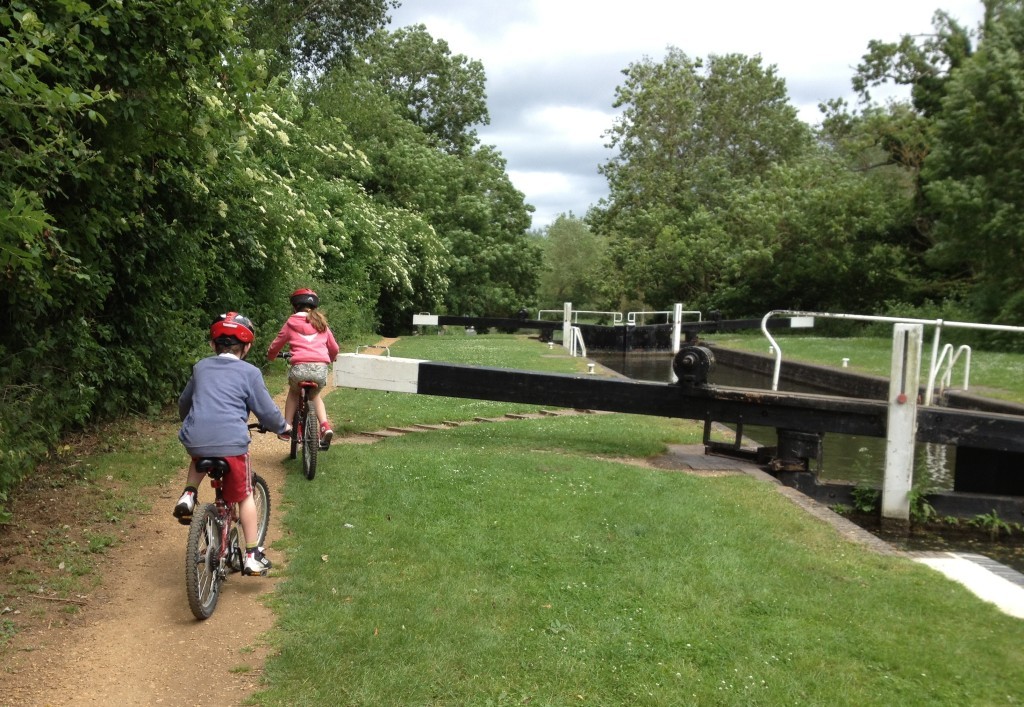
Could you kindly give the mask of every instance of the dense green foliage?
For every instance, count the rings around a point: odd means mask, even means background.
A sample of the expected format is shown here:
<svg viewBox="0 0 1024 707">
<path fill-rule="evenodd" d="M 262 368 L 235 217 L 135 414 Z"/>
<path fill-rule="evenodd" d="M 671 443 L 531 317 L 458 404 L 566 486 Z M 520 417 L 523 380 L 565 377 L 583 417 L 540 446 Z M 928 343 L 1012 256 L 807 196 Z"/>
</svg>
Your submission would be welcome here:
<svg viewBox="0 0 1024 707">
<path fill-rule="evenodd" d="M 300 13 L 292 3 L 146 0 L 90 4 L 52 0 L 29 3 L 17 1 L 0 8 L 0 321 L 0 511 L 5 494 L 67 429 L 97 419 L 158 408 L 175 397 L 203 346 L 207 324 L 219 311 L 242 310 L 258 324 L 256 356 L 288 312 L 286 294 L 299 285 L 315 285 L 336 333 L 408 327 L 413 311 L 444 308 L 481 314 L 518 308 L 534 292 L 539 249 L 526 235 L 530 211 L 508 179 L 499 153 L 477 142 L 474 125 L 486 121 L 483 67 L 451 53 L 420 29 L 389 36 L 381 32 L 391 0 L 368 3 L 320 3 Z M 398 89 L 429 84 L 424 97 Z M 430 110 L 409 111 L 417 100 Z M 429 55 L 431 76 L 420 62 Z"/>
<path fill-rule="evenodd" d="M 976 310 L 989 319 L 1015 325 L 1024 320 L 1024 144 L 1020 139 L 1024 125 L 1024 8 L 1020 3 L 1008 3 L 1001 7 L 994 4 L 983 42 L 970 60 L 950 78 L 934 128 L 935 148 L 924 165 L 925 190 L 935 217 L 935 247 L 930 255 L 943 266 L 967 269 L 965 275 L 976 283 L 971 295 Z"/>
<path fill-rule="evenodd" d="M 581 218 L 562 214 L 542 234 L 537 234 L 538 242 L 543 248 L 544 266 L 541 272 L 537 298 L 539 307 L 560 309 L 565 301 L 572 302 L 575 308 L 581 310 L 606 309 L 610 293 L 606 276 L 611 267 L 608 255 L 607 240 L 594 233 Z"/>
</svg>

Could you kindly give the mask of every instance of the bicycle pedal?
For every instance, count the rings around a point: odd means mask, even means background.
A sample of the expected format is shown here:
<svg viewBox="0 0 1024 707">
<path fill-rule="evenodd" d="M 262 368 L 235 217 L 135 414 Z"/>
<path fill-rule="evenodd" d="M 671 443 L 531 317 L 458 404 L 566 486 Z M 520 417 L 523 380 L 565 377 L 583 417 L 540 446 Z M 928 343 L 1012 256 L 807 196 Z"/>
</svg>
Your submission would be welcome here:
<svg viewBox="0 0 1024 707">
<path fill-rule="evenodd" d="M 191 525 L 192 517 L 190 514 L 189 516 L 177 516 L 178 522 L 183 525 L 187 526 Z"/>
</svg>

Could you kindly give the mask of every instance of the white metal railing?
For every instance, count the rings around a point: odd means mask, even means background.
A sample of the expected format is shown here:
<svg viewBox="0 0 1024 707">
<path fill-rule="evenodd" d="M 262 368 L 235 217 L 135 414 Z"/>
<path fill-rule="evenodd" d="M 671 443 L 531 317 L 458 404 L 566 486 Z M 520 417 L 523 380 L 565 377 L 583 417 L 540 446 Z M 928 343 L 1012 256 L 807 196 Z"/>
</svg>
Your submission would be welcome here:
<svg viewBox="0 0 1024 707">
<path fill-rule="evenodd" d="M 572 310 L 573 318 L 573 323 L 579 323 L 579 314 L 592 315 L 596 317 L 605 317 L 611 315 L 613 320 L 612 325 L 618 325 L 622 323 L 623 316 L 621 312 L 609 311 L 574 310 Z"/>
<path fill-rule="evenodd" d="M 576 326 L 571 327 L 570 344 L 570 355 L 574 357 L 578 356 L 587 357 L 587 353 L 586 348 L 580 328 Z"/>
<path fill-rule="evenodd" d="M 942 327 L 946 327 L 1024 333 L 1024 327 L 966 322 L 895 317 L 875 315 L 865 315 L 811 312 L 787 310 L 774 310 L 767 313 L 762 319 L 761 330 L 768 339 L 775 356 L 775 363 L 773 375 L 772 390 L 777 390 L 783 352 L 777 342 L 768 331 L 767 324 L 770 317 L 777 316 L 803 317 L 852 320 L 868 322 L 889 322 L 895 324 L 917 324 L 935 327 L 927 387 L 928 392 L 933 390 L 938 376 L 941 361 L 939 347 Z M 965 390 L 969 377 L 970 355 L 968 352 L 965 375 Z M 951 377 L 951 365 L 959 355 L 952 357 L 946 373 L 947 378 Z M 933 399 L 929 396 L 927 405 Z"/>
<path fill-rule="evenodd" d="M 599 316 L 613 316 L 613 325 L 622 324 L 623 316 L 621 312 L 609 311 L 573 310 L 571 318 L 572 323 L 579 323 L 579 314 Z M 560 318 L 564 316 L 564 310 L 538 310 L 538 320 L 543 320 L 545 314 L 557 314 Z"/>
<path fill-rule="evenodd" d="M 969 383 L 971 356 L 971 347 L 967 345 L 961 345 L 954 354 L 954 345 L 946 343 L 943 347 L 935 368 L 936 372 L 942 370 L 942 374 L 938 377 L 940 393 L 951 386 L 953 370 L 957 361 L 961 354 L 965 354 L 964 376 L 962 389 L 966 392 L 969 388 Z M 934 398 L 934 384 L 931 383 L 925 393 L 924 405 L 931 405 Z M 945 369 L 942 368 L 945 361 Z"/>
<path fill-rule="evenodd" d="M 702 312 L 698 309 L 681 309 L 677 312 L 674 308 L 669 310 L 651 311 L 629 311 L 626 314 L 626 323 L 633 326 L 637 326 L 637 317 L 639 317 L 641 326 L 648 315 L 664 315 L 669 324 L 678 324 L 687 315 L 697 315 L 697 322 L 702 322 Z"/>
<path fill-rule="evenodd" d="M 571 302 L 565 302 L 562 310 L 544 309 L 538 310 L 538 320 L 543 320 L 544 316 L 561 313 L 562 323 L 562 346 L 569 349 L 574 345 L 572 327 L 579 323 L 579 314 L 606 317 L 610 315 L 613 321 L 613 326 L 623 325 L 624 321 L 622 312 L 607 311 L 573 310 Z M 677 303 L 672 311 L 636 311 L 628 313 L 629 325 L 635 326 L 637 315 L 668 315 L 669 322 L 673 324 L 672 345 L 673 354 L 680 350 L 681 330 L 681 324 L 684 316 L 695 315 L 698 322 L 702 321 L 702 313 L 697 310 L 684 311 L 681 304 Z M 582 345 L 582 334 L 579 341 Z"/>
<path fill-rule="evenodd" d="M 627 325 L 637 325 L 637 318 L 639 314 L 642 324 L 648 315 L 654 316 L 657 315 L 665 315 L 667 320 L 671 322 L 672 315 L 674 314 L 674 311 L 632 311 L 627 313 Z"/>
</svg>

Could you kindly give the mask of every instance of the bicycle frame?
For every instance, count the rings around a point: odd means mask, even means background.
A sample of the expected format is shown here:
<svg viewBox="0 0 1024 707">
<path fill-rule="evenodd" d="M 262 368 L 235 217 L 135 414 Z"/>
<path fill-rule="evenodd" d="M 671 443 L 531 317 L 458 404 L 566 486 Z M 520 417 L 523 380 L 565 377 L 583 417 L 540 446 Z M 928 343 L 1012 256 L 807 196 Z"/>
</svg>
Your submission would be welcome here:
<svg viewBox="0 0 1024 707">
<path fill-rule="evenodd" d="M 197 619 L 205 619 L 212 615 L 219 597 L 220 587 L 230 571 L 241 571 L 242 559 L 237 537 L 238 504 L 228 504 L 223 497 L 223 478 L 229 469 L 226 460 L 218 458 L 204 458 L 196 461 L 197 469 L 207 474 L 216 496 L 214 503 L 198 508 L 190 527 L 186 563 L 186 586 L 190 607 Z"/>
<path fill-rule="evenodd" d="M 309 481 L 315 477 L 318 451 L 320 447 L 320 437 L 319 422 L 313 407 L 312 399 L 319 387 L 316 381 L 299 381 L 298 398 L 296 408 L 291 421 L 292 427 L 289 458 L 294 459 L 298 456 L 299 446 L 302 445 L 302 464 L 304 474 Z M 291 352 L 283 352 L 279 355 L 291 364 Z"/>
<path fill-rule="evenodd" d="M 239 512 L 239 504 L 235 503 L 230 504 L 223 498 L 223 478 L 228 469 L 227 463 L 222 459 L 210 458 L 197 461 L 197 469 L 206 472 L 211 486 L 215 492 L 216 521 L 220 531 L 220 544 L 216 558 L 219 571 L 225 574 L 224 561 L 229 549 L 229 532 L 240 519 Z M 239 561 L 237 569 L 240 570 L 241 566 Z"/>
<path fill-rule="evenodd" d="M 195 617 L 199 619 L 209 618 L 215 610 L 221 587 L 229 573 L 243 571 L 244 547 L 241 541 L 245 531 L 240 526 L 240 504 L 226 502 L 223 493 L 224 478 L 229 470 L 228 461 L 222 458 L 203 458 L 196 460 L 196 469 L 206 474 L 215 493 L 215 501 L 201 506 L 197 504 L 190 524 L 186 555 L 185 579 L 189 605 Z M 256 538 L 244 538 L 251 544 L 261 545 L 265 539 L 270 517 L 270 494 L 266 482 L 255 472 L 252 476 L 252 492 L 257 511 Z M 250 429 L 262 429 L 257 425 L 249 425 Z"/>
</svg>

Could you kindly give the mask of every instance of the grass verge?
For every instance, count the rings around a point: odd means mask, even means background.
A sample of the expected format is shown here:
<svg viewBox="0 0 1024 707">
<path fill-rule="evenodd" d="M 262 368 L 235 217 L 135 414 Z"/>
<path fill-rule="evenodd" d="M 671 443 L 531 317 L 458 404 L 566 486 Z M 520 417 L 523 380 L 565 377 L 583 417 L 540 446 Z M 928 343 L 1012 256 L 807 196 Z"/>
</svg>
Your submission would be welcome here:
<svg viewBox="0 0 1024 707">
<path fill-rule="evenodd" d="M 783 360 L 798 361 L 840 368 L 846 358 L 850 371 L 870 374 L 888 378 L 891 371 L 892 340 L 888 337 L 847 337 L 843 338 L 774 334 L 783 353 Z M 970 393 L 1024 404 L 1024 355 L 1020 354 L 981 350 L 971 351 L 968 384 Z M 709 335 L 708 339 L 722 347 L 768 355 L 768 343 L 762 333 L 753 334 Z M 950 375 L 950 389 L 963 389 L 967 358 L 966 352 L 960 356 Z M 928 366 L 931 359 L 931 336 L 926 333 L 922 356 L 922 385 L 926 382 Z"/>
<path fill-rule="evenodd" d="M 843 539 L 834 529 L 804 514 L 770 487 L 745 476 L 700 477 L 625 463 L 660 452 L 667 444 L 700 440 L 698 424 L 631 415 L 579 415 L 478 425 L 391 439 L 372 445 L 338 445 L 322 456 L 314 482 L 290 475 L 285 492 L 288 568 L 273 600 L 280 619 L 272 638 L 278 651 L 266 664 L 267 688 L 252 699 L 266 705 L 487 705 L 1014 704 L 1024 697 L 1024 622 L 1006 616 L 940 575 L 903 557 L 882 557 Z M 328 398 L 329 411 L 354 429 L 373 429 L 383 417 L 402 425 L 457 417 L 467 401 L 341 389 Z M 499 362 L 532 356 L 549 370 L 579 365 L 525 339 L 478 337 L 471 343 Z M 465 338 L 421 337 L 400 341 L 394 355 L 473 363 Z"/>
<path fill-rule="evenodd" d="M 12 502 L 13 522 L 0 528 L 0 563 L 6 569 L 0 581 L 0 600 L 9 601 L 18 596 L 58 600 L 60 614 L 76 614 L 79 600 L 96 586 L 101 578 L 94 574 L 99 561 L 123 540 L 131 537 L 134 516 L 150 508 L 149 489 L 169 476 L 171 470 L 178 466 L 180 450 L 168 417 L 134 419 L 131 425 L 108 425 L 94 434 L 66 440 L 37 471 L 23 482 Z M 0 645 L 18 631 L 30 616 L 16 616 L 0 634 Z M 30 614 L 46 619 L 55 607 L 40 602 Z"/>
</svg>

